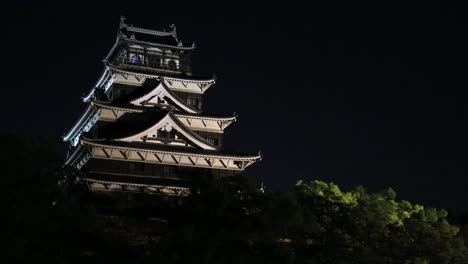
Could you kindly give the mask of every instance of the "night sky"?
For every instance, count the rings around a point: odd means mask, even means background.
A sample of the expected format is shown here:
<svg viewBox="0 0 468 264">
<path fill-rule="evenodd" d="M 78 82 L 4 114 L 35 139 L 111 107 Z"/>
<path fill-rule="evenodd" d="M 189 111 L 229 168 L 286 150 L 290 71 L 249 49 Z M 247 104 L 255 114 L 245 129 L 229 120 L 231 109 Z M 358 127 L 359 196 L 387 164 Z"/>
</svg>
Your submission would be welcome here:
<svg viewBox="0 0 468 264">
<path fill-rule="evenodd" d="M 125 15 L 128 23 L 142 28 L 162 29 L 176 23 L 179 38 L 187 45 L 196 42 L 197 48 L 194 55 L 194 72 L 200 76 L 217 76 L 217 82 L 206 94 L 205 108 L 207 112 L 226 114 L 238 113 L 239 119 L 225 131 L 227 148 L 235 151 L 252 152 L 262 151 L 264 160 L 249 168 L 247 174 L 264 182 L 269 190 L 292 188 L 296 181 L 318 179 L 335 182 L 346 189 L 361 184 L 374 191 L 391 185 L 402 198 L 433 206 L 468 210 L 467 126 L 468 108 L 465 95 L 467 87 L 467 17 L 465 8 L 434 2 L 416 6 L 396 5 L 391 1 L 364 6 L 339 5 L 332 1 L 313 2 L 315 4 L 291 3 L 260 5 L 253 1 L 222 6 L 222 0 L 211 4 L 202 4 L 196 1 L 171 5 L 169 1 L 128 2 L 120 4 L 116 1 L 86 5 L 29 4 L 19 2 L 2 12 L 2 119 L 0 132 L 53 137 L 58 141 L 86 108 L 80 99 L 97 80 L 103 68 L 102 60 L 114 43 L 120 15 Z"/>
</svg>

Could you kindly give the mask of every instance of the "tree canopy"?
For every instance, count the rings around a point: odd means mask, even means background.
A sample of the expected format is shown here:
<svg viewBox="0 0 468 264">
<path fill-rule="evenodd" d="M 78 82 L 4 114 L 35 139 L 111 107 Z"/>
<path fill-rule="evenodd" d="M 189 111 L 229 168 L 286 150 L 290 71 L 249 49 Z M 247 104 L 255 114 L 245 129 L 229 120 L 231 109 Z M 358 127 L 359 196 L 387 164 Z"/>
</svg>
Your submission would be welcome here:
<svg viewBox="0 0 468 264">
<path fill-rule="evenodd" d="M 447 222 L 447 211 L 415 204 L 402 200 L 397 200 L 395 191 L 390 188 L 376 193 L 369 193 L 361 186 L 345 193 L 336 184 L 317 181 L 308 183 L 298 182 L 294 191 L 286 192 L 261 193 L 247 185 L 239 178 L 235 184 L 227 179 L 214 180 L 207 184 L 194 195 L 175 219 L 171 219 L 172 225 L 158 249 L 160 258 L 171 263 L 189 262 L 195 263 L 356 263 L 468 263 L 468 252 L 465 238 L 460 235 L 460 228 Z"/>
</svg>

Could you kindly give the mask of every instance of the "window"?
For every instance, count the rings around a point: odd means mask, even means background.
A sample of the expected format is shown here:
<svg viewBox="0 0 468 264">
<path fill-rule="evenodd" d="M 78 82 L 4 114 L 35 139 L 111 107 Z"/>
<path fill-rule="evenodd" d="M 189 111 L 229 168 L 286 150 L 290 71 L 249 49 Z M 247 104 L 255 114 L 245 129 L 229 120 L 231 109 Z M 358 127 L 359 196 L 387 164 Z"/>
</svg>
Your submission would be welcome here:
<svg viewBox="0 0 468 264">
<path fill-rule="evenodd" d="M 118 98 L 127 94 L 127 89 L 123 88 L 118 88 L 116 87 L 115 95 L 114 99 L 117 98 Z"/>
<path fill-rule="evenodd" d="M 132 56 L 131 61 L 132 64 L 141 64 L 142 62 L 142 61 L 140 56 L 135 54 L 135 55 Z"/>
<path fill-rule="evenodd" d="M 187 98 L 187 105 L 191 106 L 195 106 L 198 107 L 198 99 L 194 98 Z"/>
<path fill-rule="evenodd" d="M 143 172 L 145 167 L 145 164 L 144 163 L 140 163 L 136 162 L 138 163 L 129 163 L 129 169 L 130 173 L 135 172 Z"/>
<path fill-rule="evenodd" d="M 145 163 L 136 163 L 135 166 L 135 171 L 138 172 L 143 172 L 145 169 Z"/>
<path fill-rule="evenodd" d="M 177 65 L 175 61 L 174 60 L 170 60 L 169 62 L 168 60 L 168 68 L 171 70 L 177 70 Z"/>
<path fill-rule="evenodd" d="M 170 132 L 165 131 L 161 130 L 159 130 L 158 133 L 158 137 L 161 138 L 175 139 L 176 134 L 174 130 L 173 130 Z"/>
<path fill-rule="evenodd" d="M 215 146 L 216 146 L 220 143 L 219 142 L 218 138 L 213 138 L 209 137 L 208 139 L 207 137 L 207 141 L 211 144 Z"/>
<path fill-rule="evenodd" d="M 160 66 L 161 57 L 159 56 L 149 56 L 148 58 L 149 62 L 149 66 L 153 67 L 157 67 Z"/>
<path fill-rule="evenodd" d="M 118 161 L 111 161 L 111 172 L 116 173 L 120 173 L 121 171 L 120 165 Z"/>
<path fill-rule="evenodd" d="M 163 173 L 164 177 L 171 177 L 176 176 L 177 172 L 177 167 L 175 166 L 166 166 L 166 164 L 163 168 Z"/>
</svg>

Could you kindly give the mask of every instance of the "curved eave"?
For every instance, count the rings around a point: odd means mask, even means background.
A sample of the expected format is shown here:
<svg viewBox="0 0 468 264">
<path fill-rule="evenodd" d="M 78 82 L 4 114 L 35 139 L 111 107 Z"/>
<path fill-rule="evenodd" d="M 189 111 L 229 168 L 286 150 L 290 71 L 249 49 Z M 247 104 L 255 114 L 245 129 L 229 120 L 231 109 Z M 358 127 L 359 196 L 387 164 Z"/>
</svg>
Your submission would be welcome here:
<svg viewBox="0 0 468 264">
<path fill-rule="evenodd" d="M 94 87 L 87 93 L 89 94 L 86 94 L 82 99 L 84 103 L 85 101 L 85 103 L 90 101 L 90 99 L 91 101 L 94 95 L 95 89 Z"/>
<path fill-rule="evenodd" d="M 216 83 L 216 79 L 214 78 L 202 80 L 197 80 L 184 78 L 170 77 L 165 76 L 161 76 L 163 80 L 171 80 L 190 83 L 201 84 L 208 84 L 212 85 Z"/>
<path fill-rule="evenodd" d="M 180 46 L 171 45 L 156 43 L 145 41 L 144 41 L 133 39 L 128 38 L 123 36 L 119 36 L 119 38 L 125 41 L 137 44 L 142 44 L 151 46 L 167 48 L 174 49 L 184 50 L 188 50 L 190 51 L 195 49 L 195 46 L 190 47 Z"/>
<path fill-rule="evenodd" d="M 78 145 L 78 146 L 70 157 L 68 158 L 67 159 L 64 164 L 68 166 L 77 166 L 80 168 L 85 164 L 90 157 L 89 152 L 87 147 L 81 144 Z"/>
<path fill-rule="evenodd" d="M 255 155 L 240 155 L 218 154 L 214 154 L 194 153 L 179 151 L 167 151 L 154 149 L 138 148 L 119 146 L 108 144 L 97 143 L 92 141 L 88 139 L 81 139 L 82 144 L 87 145 L 92 147 L 103 148 L 108 148 L 121 150 L 136 151 L 155 153 L 161 154 L 176 155 L 184 155 L 202 158 L 212 159 L 215 158 L 228 158 L 235 159 L 241 161 L 259 161 L 262 159 L 262 155 L 259 153 Z"/>
<path fill-rule="evenodd" d="M 114 106 L 98 101 L 94 100 L 89 103 L 95 107 L 110 110 L 118 110 L 131 113 L 141 113 L 144 111 L 140 109 L 136 109 L 121 107 Z"/>
<path fill-rule="evenodd" d="M 106 67 L 105 66 L 104 70 L 98 80 L 90 91 L 82 98 L 83 102 L 88 102 L 92 99 L 95 94 L 95 89 L 102 86 L 105 81 L 108 80 L 110 72 L 110 70 Z"/>
<path fill-rule="evenodd" d="M 92 184 L 100 184 L 104 186 L 106 191 L 127 191 L 134 192 L 135 190 L 129 188 L 137 188 L 138 191 L 142 192 L 159 193 L 167 195 L 180 196 L 186 196 L 190 194 L 190 189 L 182 187 L 175 186 L 157 185 L 136 183 L 126 182 L 106 181 L 102 180 L 97 180 L 89 178 L 83 178 L 82 180 L 86 182 L 92 190 L 96 190 Z M 120 186 L 123 190 L 115 190 L 110 187 L 113 186 Z"/>
<path fill-rule="evenodd" d="M 182 114 L 178 113 L 174 113 L 175 116 L 179 118 L 199 119 L 202 120 L 220 121 L 229 122 L 233 122 L 237 121 L 237 117 L 236 116 L 226 117 L 222 117 L 206 116 L 202 115 L 204 114 L 196 115 Z"/>
<path fill-rule="evenodd" d="M 85 112 L 80 118 L 73 126 L 63 137 L 63 141 L 68 141 L 75 137 L 77 133 L 79 133 L 81 130 L 84 124 L 88 122 L 90 118 L 94 115 L 95 109 L 92 105 L 89 105 Z"/>
<path fill-rule="evenodd" d="M 109 61 L 109 60 L 117 48 L 118 48 L 121 43 L 121 41 L 119 37 L 118 36 L 114 44 L 109 52 L 106 57 L 105 56 L 104 62 Z"/>
<path fill-rule="evenodd" d="M 201 113 L 202 114 L 189 114 L 173 113 L 174 116 L 179 119 L 180 118 L 197 119 L 202 120 L 206 120 L 218 122 L 227 122 L 232 123 L 237 121 L 237 116 L 228 116 L 222 117 L 210 116 L 206 116 Z M 131 113 L 141 113 L 147 110 L 151 112 L 152 108 L 140 109 L 125 107 L 120 107 L 111 105 L 107 103 L 94 100 L 90 102 L 91 105 L 95 107 L 100 109 L 115 110 Z"/>
<path fill-rule="evenodd" d="M 116 66 L 108 62 L 104 63 L 108 69 L 114 72 L 116 72 L 122 74 L 126 74 L 144 78 L 160 78 L 164 75 L 158 74 L 153 74 L 143 73 L 132 71 L 120 69 Z M 170 77 L 164 76 L 163 78 L 166 80 L 173 80 L 182 81 L 199 84 L 213 84 L 217 81 L 216 80 L 215 78 L 198 80 L 188 78 Z"/>
</svg>

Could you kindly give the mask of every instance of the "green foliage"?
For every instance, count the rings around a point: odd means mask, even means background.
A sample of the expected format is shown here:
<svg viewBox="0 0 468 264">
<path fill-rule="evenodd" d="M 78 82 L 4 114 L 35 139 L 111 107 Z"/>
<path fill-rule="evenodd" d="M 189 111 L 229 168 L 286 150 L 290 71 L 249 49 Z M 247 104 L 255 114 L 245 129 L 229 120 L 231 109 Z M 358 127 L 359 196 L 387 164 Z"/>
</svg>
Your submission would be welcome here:
<svg viewBox="0 0 468 264">
<path fill-rule="evenodd" d="M 461 263 L 468 261 L 468 252 L 463 240 L 458 234 L 458 228 L 448 223 L 446 211 L 411 204 L 407 201 L 397 201 L 395 192 L 391 189 L 376 193 L 367 193 L 361 186 L 349 192 L 342 192 L 333 183 L 314 182 L 299 185 L 299 198 L 304 204 L 305 213 L 312 216 L 313 225 L 322 226 L 322 233 L 310 233 L 309 239 L 317 239 L 321 242 L 306 248 L 317 253 L 312 256 L 317 263 L 354 263 L 349 260 L 356 260 L 356 263 Z M 355 202 L 351 203 L 342 202 L 348 200 L 340 197 L 353 197 Z M 313 217 L 317 215 L 326 215 L 327 217 Z"/>
<path fill-rule="evenodd" d="M 169 221 L 171 225 L 169 231 L 156 249 L 158 260 L 168 263 L 371 263 L 409 263 L 468 263 L 468 252 L 465 239 L 460 235 L 458 227 L 447 222 L 447 211 L 425 207 L 405 201 L 397 201 L 395 190 L 389 189 L 376 193 L 369 193 L 361 186 L 347 192 L 342 191 L 336 184 L 314 181 L 309 183 L 297 182 L 295 191 L 262 194 L 244 182 L 232 182 L 226 179 L 208 179 L 205 186 L 193 195 L 180 213 Z"/>
</svg>

